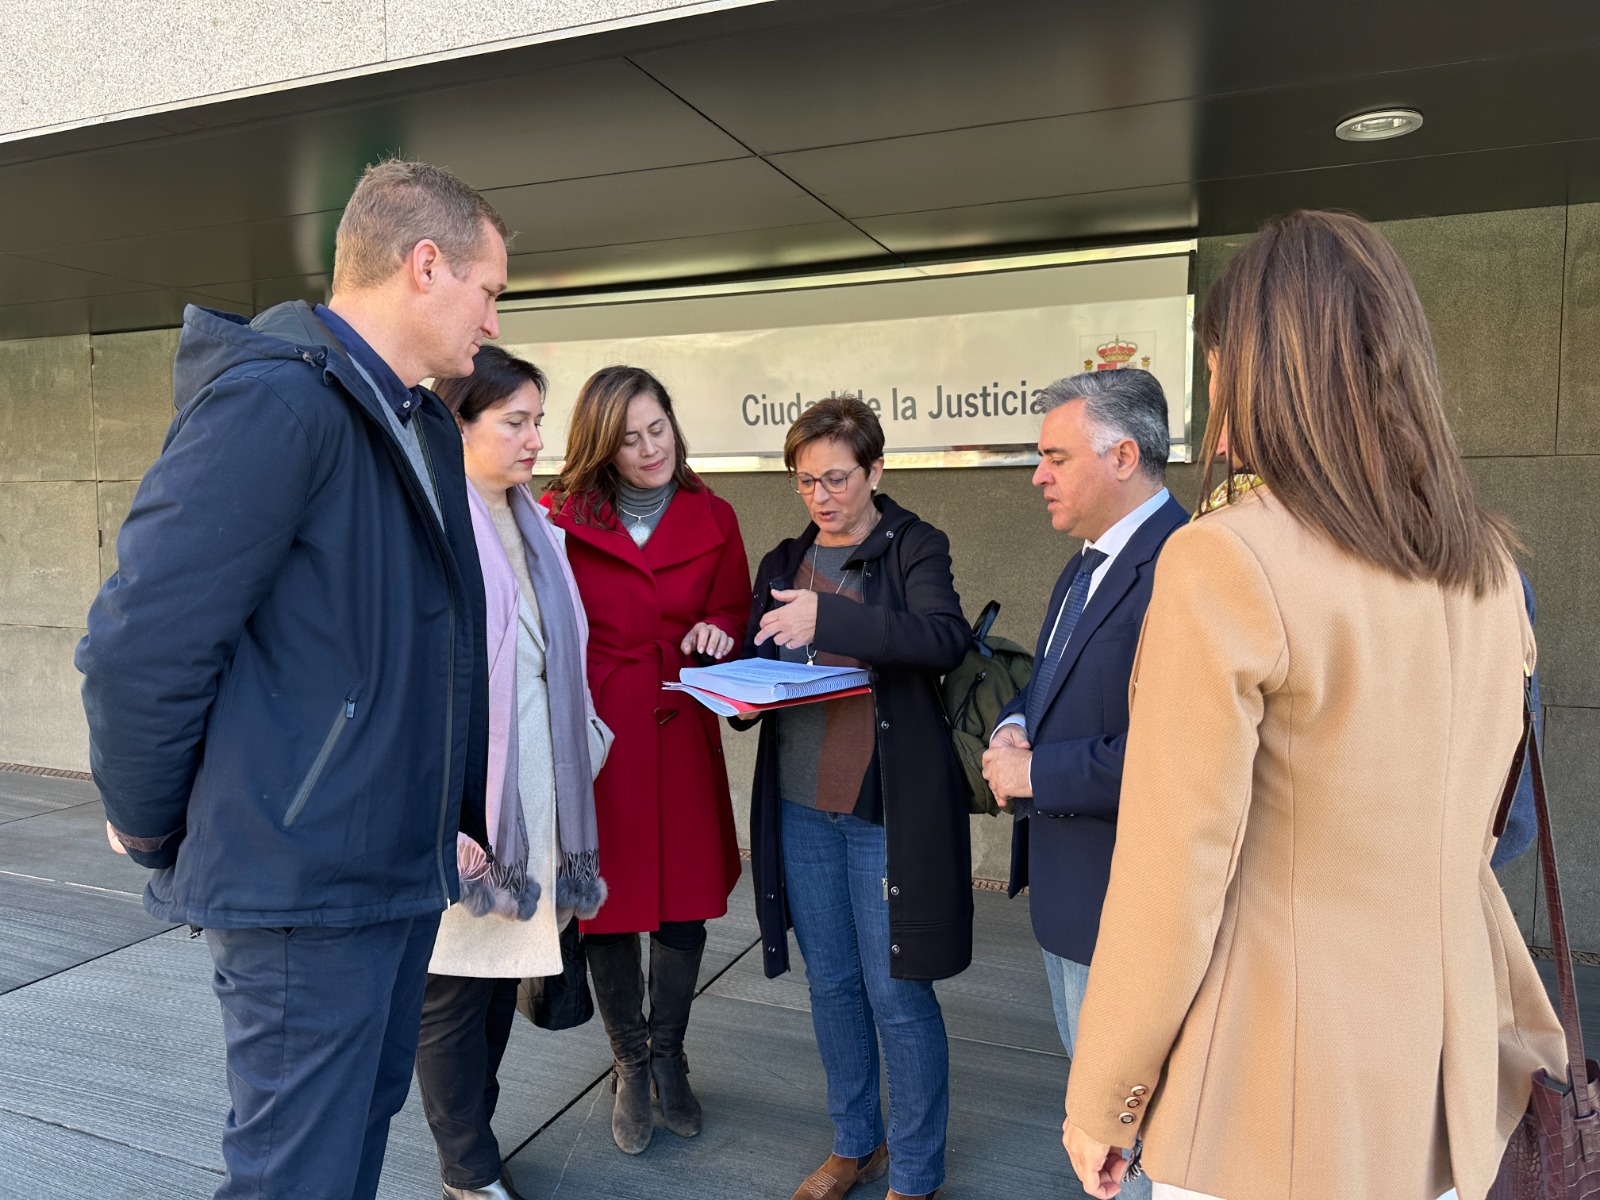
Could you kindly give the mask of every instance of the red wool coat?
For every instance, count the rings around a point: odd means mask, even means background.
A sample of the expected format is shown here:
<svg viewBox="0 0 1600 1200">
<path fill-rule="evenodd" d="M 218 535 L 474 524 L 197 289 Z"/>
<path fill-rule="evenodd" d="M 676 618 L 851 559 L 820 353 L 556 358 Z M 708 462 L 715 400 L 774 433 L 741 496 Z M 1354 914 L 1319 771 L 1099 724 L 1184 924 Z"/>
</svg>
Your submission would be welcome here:
<svg viewBox="0 0 1600 1200">
<path fill-rule="evenodd" d="M 615 743 L 595 785 L 601 871 L 610 893 L 595 919 L 581 924 L 585 933 L 652 932 L 663 922 L 719 918 L 741 871 L 718 718 L 685 695 L 661 689 L 691 662 L 678 647 L 690 627 L 704 620 L 740 640 L 749 606 L 750 576 L 737 520 L 731 505 L 708 491 L 678 490 L 645 548 L 639 549 L 625 532 L 574 520 L 570 503 L 553 515 L 567 535 L 566 548 L 590 624 L 588 674 L 596 710 L 615 735 Z"/>
</svg>

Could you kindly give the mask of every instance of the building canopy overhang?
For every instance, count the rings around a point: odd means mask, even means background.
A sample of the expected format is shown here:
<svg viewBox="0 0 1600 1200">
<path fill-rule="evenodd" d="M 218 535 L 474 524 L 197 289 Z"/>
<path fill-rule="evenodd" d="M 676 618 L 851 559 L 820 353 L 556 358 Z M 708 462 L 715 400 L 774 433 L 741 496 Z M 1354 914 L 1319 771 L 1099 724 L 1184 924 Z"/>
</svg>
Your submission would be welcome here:
<svg viewBox="0 0 1600 1200">
<path fill-rule="evenodd" d="M 188 302 L 250 313 L 282 299 L 326 294 L 338 212 L 363 164 L 394 153 L 444 164 L 485 192 L 514 229 L 512 296 L 551 296 L 819 272 L 874 271 L 1003 254 L 1245 232 L 1266 216 L 1298 207 L 1343 207 L 1383 220 L 1600 200 L 1600 6 L 1584 0 L 1459 3 L 1399 0 L 1284 5 L 1280 0 L 1020 0 L 932 3 L 901 0 L 780 0 L 654 24 L 111 121 L 0 146 L 0 339 L 173 326 Z M 1390 142 L 1339 141 L 1334 126 L 1357 113 L 1397 107 L 1424 114 L 1421 130 Z"/>
</svg>

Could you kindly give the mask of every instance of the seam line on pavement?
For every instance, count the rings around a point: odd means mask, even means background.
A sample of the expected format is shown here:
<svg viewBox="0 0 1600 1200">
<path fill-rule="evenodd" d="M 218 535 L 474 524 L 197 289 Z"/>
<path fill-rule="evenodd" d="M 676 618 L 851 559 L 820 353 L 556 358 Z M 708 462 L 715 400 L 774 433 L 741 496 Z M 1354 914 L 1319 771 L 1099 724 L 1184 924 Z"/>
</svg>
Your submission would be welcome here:
<svg viewBox="0 0 1600 1200">
<path fill-rule="evenodd" d="M 563 1117 L 607 1078 L 612 1073 L 609 1066 L 597 1078 L 587 1085 L 512 1150 L 502 1156 L 502 1161 L 508 1163 Z M 758 934 L 745 948 L 733 957 L 729 963 L 696 990 L 695 999 L 704 996 L 710 987 L 761 943 Z"/>
<path fill-rule="evenodd" d="M 165 1152 L 127 1142 L 60 1121 L 21 1111 L 0 1103 L 0 1112 L 49 1127 L 75 1134 L 126 1150 L 130 1150 L 165 1162 L 174 1163 L 220 1177 L 224 1174 L 223 1170 L 181 1158 Z"/>
<path fill-rule="evenodd" d="M 0 876 L 56 885 L 138 901 L 142 899 L 142 893 L 130 893 L 122 890 L 64 880 L 38 876 L 9 870 L 0 869 Z"/>
<path fill-rule="evenodd" d="M 60 968 L 36 979 L 18 985 L 0 994 L 0 1002 L 15 996 L 27 989 L 125 950 L 170 933 L 180 926 L 168 925 L 156 931 L 83 960 Z M 6 1111 L 1 1105 L 0 1111 Z"/>
</svg>

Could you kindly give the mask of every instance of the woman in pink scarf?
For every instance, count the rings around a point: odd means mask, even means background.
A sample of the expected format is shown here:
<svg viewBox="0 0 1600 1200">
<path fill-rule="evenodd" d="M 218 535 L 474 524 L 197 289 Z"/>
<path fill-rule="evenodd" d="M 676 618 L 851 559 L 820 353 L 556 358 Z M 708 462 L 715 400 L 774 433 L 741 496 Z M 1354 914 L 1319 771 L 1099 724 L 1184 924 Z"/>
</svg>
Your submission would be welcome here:
<svg viewBox="0 0 1600 1200">
<path fill-rule="evenodd" d="M 437 389 L 461 425 L 471 510 L 485 588 L 490 727 L 486 796 L 490 853 L 463 835 L 457 846 L 463 898 L 444 913 L 427 978 L 417 1068 L 426 1114 L 437 1143 L 446 1200 L 520 1200 L 506 1178 L 491 1123 L 498 1092 L 496 1071 L 508 1041 L 520 978 L 561 973 L 560 928 L 575 915 L 591 919 L 606 897 L 599 871 L 592 782 L 609 749 L 610 733 L 595 715 L 585 676 L 587 625 L 562 538 L 527 488 L 538 455 L 546 380 L 539 368 L 490 345 L 476 354 L 472 376 L 440 381 Z"/>
</svg>

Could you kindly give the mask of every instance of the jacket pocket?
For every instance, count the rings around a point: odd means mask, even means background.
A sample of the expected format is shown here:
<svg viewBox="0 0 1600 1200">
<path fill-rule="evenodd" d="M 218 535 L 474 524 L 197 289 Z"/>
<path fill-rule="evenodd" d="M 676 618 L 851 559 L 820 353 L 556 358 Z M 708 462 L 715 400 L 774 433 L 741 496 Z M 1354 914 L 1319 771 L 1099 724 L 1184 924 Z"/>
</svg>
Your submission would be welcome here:
<svg viewBox="0 0 1600 1200">
<path fill-rule="evenodd" d="M 323 773 L 334 750 L 345 730 L 354 718 L 361 684 L 357 681 L 352 683 L 330 725 L 319 750 L 309 769 L 296 790 L 282 821 L 283 827 L 287 829 L 292 826 L 301 814 L 310 795 Z"/>
</svg>

